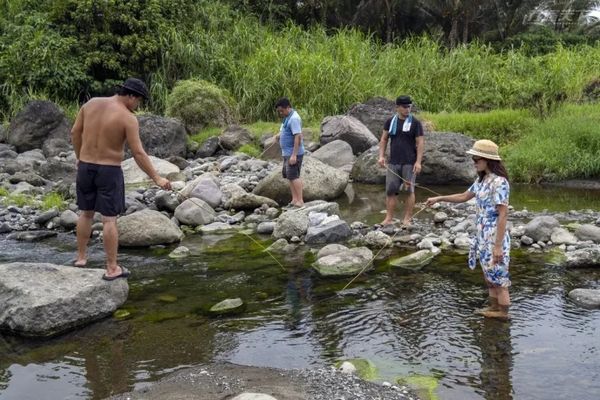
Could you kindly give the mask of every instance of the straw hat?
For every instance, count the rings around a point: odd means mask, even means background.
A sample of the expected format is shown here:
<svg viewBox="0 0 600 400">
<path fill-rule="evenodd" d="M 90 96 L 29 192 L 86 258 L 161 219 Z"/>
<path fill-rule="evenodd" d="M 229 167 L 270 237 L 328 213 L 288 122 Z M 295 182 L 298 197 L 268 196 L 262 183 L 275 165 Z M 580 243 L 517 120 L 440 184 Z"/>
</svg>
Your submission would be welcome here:
<svg viewBox="0 0 600 400">
<path fill-rule="evenodd" d="M 500 161 L 501 159 L 498 152 L 498 146 L 493 142 L 489 140 L 479 140 L 474 143 L 472 148 L 466 153 L 473 155 L 492 160 L 496 160 Z"/>
</svg>

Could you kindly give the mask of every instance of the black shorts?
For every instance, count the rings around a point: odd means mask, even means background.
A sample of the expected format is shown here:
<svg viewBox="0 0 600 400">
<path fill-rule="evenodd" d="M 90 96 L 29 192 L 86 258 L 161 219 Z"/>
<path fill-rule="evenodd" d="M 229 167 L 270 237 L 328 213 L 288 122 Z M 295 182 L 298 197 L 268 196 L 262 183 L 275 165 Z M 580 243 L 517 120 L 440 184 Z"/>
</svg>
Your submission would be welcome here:
<svg viewBox="0 0 600 400">
<path fill-rule="evenodd" d="M 300 178 L 301 165 L 302 166 L 303 155 L 298 155 L 296 164 L 292 165 L 289 164 L 289 156 L 284 156 L 283 159 L 282 175 L 284 179 L 293 180 Z"/>
<path fill-rule="evenodd" d="M 77 199 L 77 204 L 80 210 L 87 211 L 95 210 L 104 216 L 117 216 L 125 210 L 125 189 L 123 172 L 120 166 L 103 165 L 88 163 L 80 161 L 78 167 L 76 183 Z"/>
</svg>

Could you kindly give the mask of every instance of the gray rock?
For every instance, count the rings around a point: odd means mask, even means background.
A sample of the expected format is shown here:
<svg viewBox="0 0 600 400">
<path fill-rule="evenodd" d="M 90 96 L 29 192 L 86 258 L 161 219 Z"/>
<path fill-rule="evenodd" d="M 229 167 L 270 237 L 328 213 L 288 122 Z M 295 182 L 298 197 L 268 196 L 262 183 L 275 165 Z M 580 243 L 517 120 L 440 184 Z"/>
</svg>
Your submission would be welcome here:
<svg viewBox="0 0 600 400">
<path fill-rule="evenodd" d="M 321 257 L 313 264 L 313 268 L 322 276 L 348 276 L 355 275 L 364 269 L 371 265 L 373 254 L 368 248 L 364 247 L 350 248 L 346 251 Z"/>
<path fill-rule="evenodd" d="M 347 114 L 354 117 L 363 123 L 378 139 L 381 137 L 384 125 L 387 119 L 391 117 L 396 111 L 396 106 L 394 101 L 381 97 L 374 97 L 365 102 L 352 105 Z"/>
<path fill-rule="evenodd" d="M 288 243 L 286 239 L 282 238 L 277 240 L 269 246 L 266 250 L 266 251 L 273 252 L 284 252 L 284 251 L 288 245 Z"/>
<path fill-rule="evenodd" d="M 268 221 L 264 222 L 260 222 L 256 228 L 256 232 L 260 234 L 272 234 L 275 228 L 276 224 L 275 222 L 271 221 Z"/>
<path fill-rule="evenodd" d="M 0 264 L 0 302 L 3 306 L 0 312 L 0 329 L 26 336 L 47 336 L 54 335 L 108 316 L 126 301 L 128 294 L 128 284 L 124 278 L 109 282 L 101 280 L 104 270 L 68 267 L 45 263 L 11 263 L 9 264 Z"/>
<path fill-rule="evenodd" d="M 130 158 L 123 161 L 121 165 L 123 170 L 125 185 L 148 184 L 151 182 L 151 178 L 141 170 L 133 158 Z M 166 177 L 170 174 L 180 173 L 180 169 L 175 165 L 165 160 L 160 159 L 153 156 L 149 156 L 153 166 L 161 177 Z"/>
<path fill-rule="evenodd" d="M 149 246 L 161 244 L 166 244 L 178 242 L 184 237 L 183 233 L 168 217 L 157 211 L 146 209 L 135 213 L 121 217 L 117 219 L 117 225 L 119 233 L 119 244 L 122 246 Z"/>
<path fill-rule="evenodd" d="M 275 136 L 272 136 L 265 141 L 263 145 L 263 150 L 261 158 L 275 160 L 280 160 L 282 156 L 281 148 L 278 140 L 275 139 Z M 306 149 L 306 142 L 305 147 Z"/>
<path fill-rule="evenodd" d="M 391 237 L 381 231 L 377 230 L 375 231 L 371 231 L 367 233 L 363 239 L 365 245 L 372 248 L 377 248 L 377 249 L 391 246 L 393 243 Z"/>
<path fill-rule="evenodd" d="M 155 196 L 154 201 L 156 208 L 160 211 L 167 211 L 173 213 L 177 207 L 180 203 L 178 195 L 172 192 L 166 191 L 161 191 Z"/>
<path fill-rule="evenodd" d="M 44 178 L 50 181 L 55 182 L 62 181 L 65 185 L 69 185 L 75 181 L 77 170 L 74 162 L 64 162 L 59 160 L 53 159 L 49 159 L 42 167 L 37 169 L 38 174 Z"/>
<path fill-rule="evenodd" d="M 533 239 L 528 236 L 524 235 L 522 237 L 521 235 L 520 242 L 523 244 L 529 246 L 533 244 L 534 243 Z"/>
<path fill-rule="evenodd" d="M 600 308 L 600 289 L 590 289 L 576 288 L 578 289 L 571 290 L 568 295 L 571 299 L 577 303 L 586 307 Z"/>
<path fill-rule="evenodd" d="M 204 140 L 196 152 L 195 157 L 198 158 L 205 158 L 213 156 L 219 148 L 219 136 L 213 136 Z"/>
<path fill-rule="evenodd" d="M 239 163 L 240 159 L 236 156 L 229 156 L 222 159 L 219 166 L 221 172 L 222 171 L 226 171 L 235 166 Z"/>
<path fill-rule="evenodd" d="M 330 116 L 324 118 L 321 124 L 320 144 L 324 145 L 335 140 L 343 140 L 350 144 L 354 154 L 359 154 L 367 150 L 378 143 L 377 139 L 369 129 L 357 119 L 351 116 L 342 115 Z"/>
<path fill-rule="evenodd" d="M 328 223 L 309 227 L 306 233 L 305 240 L 306 244 L 329 243 L 348 240 L 347 239 L 352 236 L 352 231 L 347 223 L 342 220 L 336 220 Z"/>
<path fill-rule="evenodd" d="M 65 115 L 59 107 L 50 101 L 45 101 L 36 100 L 28 102 L 25 106 L 13 119 L 10 124 L 9 129 L 8 142 L 13 145 L 19 153 L 29 150 L 42 148 L 43 144 L 46 140 L 57 138 L 67 140 L 70 136 L 70 124 Z"/>
<path fill-rule="evenodd" d="M 437 212 L 436 214 L 435 212 L 433 219 L 435 223 L 441 223 L 445 222 L 448 218 L 448 216 L 446 213 L 442 212 Z"/>
<path fill-rule="evenodd" d="M 591 224 L 584 224 L 579 226 L 575 232 L 575 236 L 581 240 L 590 240 L 596 243 L 600 243 L 600 227 L 595 226 Z"/>
<path fill-rule="evenodd" d="M 204 225 L 213 222 L 216 217 L 216 213 L 207 203 L 200 199 L 190 199 L 192 198 L 186 200 L 177 207 L 174 214 L 177 219 L 183 224 L 193 226 Z"/>
<path fill-rule="evenodd" d="M 466 154 L 466 150 L 470 149 L 474 140 L 467 136 L 457 133 L 425 132 L 425 146 L 422 166 L 422 170 L 417 179 L 417 183 L 428 185 L 469 184 L 475 180 L 476 175 L 470 155 Z"/>
<path fill-rule="evenodd" d="M 556 218 L 549 216 L 538 216 L 531 220 L 525 227 L 525 235 L 533 239 L 534 242 L 545 241 L 551 240 L 550 239 L 553 229 L 560 227 L 560 223 Z"/>
<path fill-rule="evenodd" d="M 51 138 L 46 140 L 45 140 L 42 146 L 42 151 L 47 158 L 57 156 L 62 153 L 67 153 L 72 151 L 72 146 L 66 138 Z"/>
<path fill-rule="evenodd" d="M 592 267 L 596 267 L 600 266 L 600 246 L 591 247 L 579 249 L 565 253 L 566 257 L 566 261 L 564 262 L 564 266 L 569 268 Z"/>
<path fill-rule="evenodd" d="M 456 248 L 463 249 L 469 249 L 471 244 L 471 240 L 466 234 L 464 235 L 460 235 L 455 238 L 453 242 L 453 244 Z"/>
<path fill-rule="evenodd" d="M 561 227 L 553 229 L 551 236 L 551 240 L 554 244 L 558 245 L 565 244 L 567 245 L 576 244 L 578 240 L 576 236 L 572 234 L 567 230 Z"/>
<path fill-rule="evenodd" d="M 53 218 L 59 216 L 59 211 L 55 208 L 53 208 L 39 215 L 35 218 L 35 222 L 40 225 L 44 225 L 45 224 Z"/>
<path fill-rule="evenodd" d="M 172 118 L 149 114 L 137 116 L 139 123 L 140 138 L 145 150 L 150 155 L 162 159 L 172 156 L 186 157 L 186 145 L 188 137 L 185 127 L 179 120 Z M 128 148 L 126 152 L 126 157 L 132 156 Z"/>
<path fill-rule="evenodd" d="M 273 232 L 273 236 L 278 239 L 282 238 L 289 239 L 294 236 L 301 236 L 305 234 L 309 225 L 308 214 L 304 212 L 300 212 L 296 210 L 293 210 L 282 213 L 276 222 L 275 228 Z"/>
<path fill-rule="evenodd" d="M 170 258 L 177 259 L 189 257 L 191 253 L 190 249 L 184 246 L 178 246 L 177 248 L 172 251 L 169 255 Z"/>
<path fill-rule="evenodd" d="M 303 197 L 306 202 L 313 200 L 332 200 L 340 196 L 344 191 L 348 183 L 348 175 L 342 171 L 329 166 L 314 158 L 309 156 L 304 156 L 301 176 L 304 185 L 303 192 Z M 271 172 L 267 177 L 260 181 L 253 191 L 254 194 L 270 198 L 281 204 L 286 204 L 291 200 L 291 196 L 288 181 L 281 176 L 281 167 Z"/>
<path fill-rule="evenodd" d="M 215 179 L 209 174 L 204 174 L 195 180 L 196 184 L 190 194 L 190 198 L 197 198 L 202 200 L 212 207 L 213 209 L 221 205 L 222 197 L 223 195 Z"/>
<path fill-rule="evenodd" d="M 10 183 L 15 184 L 22 182 L 26 182 L 34 186 L 46 186 L 46 181 L 42 177 L 31 171 L 25 172 L 18 171 L 14 174 L 8 179 Z"/>
<path fill-rule="evenodd" d="M 210 308 L 210 314 L 220 315 L 236 313 L 242 311 L 245 305 L 241 298 L 237 298 L 233 299 L 227 299 L 220 302 L 216 304 Z"/>
<path fill-rule="evenodd" d="M 225 204 L 225 209 L 246 210 L 252 210 L 256 208 L 261 207 L 264 203 L 269 207 L 276 207 L 278 206 L 277 202 L 267 197 L 257 195 L 252 193 L 244 192 L 245 193 L 236 194 L 231 197 Z"/>
<path fill-rule="evenodd" d="M 7 223 L 0 223 L 0 234 L 2 234 L 7 233 L 13 231 Z"/>
<path fill-rule="evenodd" d="M 77 226 L 78 216 L 76 213 L 70 210 L 64 210 L 60 215 L 60 220 L 59 224 L 65 229 L 69 230 L 73 229 Z"/>
<path fill-rule="evenodd" d="M 433 250 L 423 249 L 409 255 L 391 260 L 390 265 L 407 269 L 414 270 L 418 270 L 431 263 L 433 259 L 436 255 L 440 253 L 440 249 Z"/>
<path fill-rule="evenodd" d="M 318 259 L 326 256 L 345 252 L 349 250 L 349 248 L 343 245 L 332 243 L 334 244 L 329 244 L 320 249 L 316 257 Z"/>
<path fill-rule="evenodd" d="M 276 398 L 269 395 L 268 394 L 260 393 L 245 392 L 238 395 L 231 399 L 232 400 L 277 400 Z"/>
<path fill-rule="evenodd" d="M 379 184 L 385 183 L 386 170 L 378 165 L 378 156 L 379 150 L 378 146 L 374 146 L 361 154 L 356 160 L 353 166 L 351 173 L 354 182 L 360 183 Z"/>
<path fill-rule="evenodd" d="M 243 145 L 253 143 L 253 137 L 250 131 L 243 127 L 235 125 L 230 125 L 223 131 L 219 137 L 219 142 L 222 147 L 227 150 L 236 150 Z"/>
<path fill-rule="evenodd" d="M 354 163 L 355 157 L 352 148 L 349 143 L 342 140 L 335 140 L 326 144 L 310 155 L 313 157 L 334 168 L 340 168 Z"/>
<path fill-rule="evenodd" d="M 203 234 L 210 234 L 228 232 L 238 229 L 234 226 L 228 223 L 218 222 L 213 222 L 206 225 L 198 226 L 197 231 Z"/>
<path fill-rule="evenodd" d="M 8 235 L 6 239 L 21 241 L 31 242 L 35 242 L 40 241 L 47 238 L 57 236 L 57 232 L 53 231 L 41 230 L 34 231 L 24 231 L 14 232 Z"/>
</svg>

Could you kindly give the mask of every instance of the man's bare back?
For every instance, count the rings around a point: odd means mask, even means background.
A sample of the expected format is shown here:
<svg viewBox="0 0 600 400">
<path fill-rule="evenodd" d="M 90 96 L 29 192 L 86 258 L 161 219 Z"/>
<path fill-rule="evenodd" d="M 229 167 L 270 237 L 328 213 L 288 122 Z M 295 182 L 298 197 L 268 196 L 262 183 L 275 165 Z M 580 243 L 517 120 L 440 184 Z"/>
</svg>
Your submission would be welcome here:
<svg viewBox="0 0 600 400">
<path fill-rule="evenodd" d="M 93 98 L 82 107 L 75 123 L 75 127 L 81 129 L 81 141 L 78 155 L 76 143 L 74 143 L 76 154 L 78 159 L 85 162 L 103 165 L 111 165 L 120 166 L 123 158 L 124 150 L 124 145 L 128 137 L 128 130 L 131 136 L 138 132 L 138 123 L 136 118 L 133 114 L 123 103 L 118 100 L 118 96 L 100 98 Z"/>
</svg>

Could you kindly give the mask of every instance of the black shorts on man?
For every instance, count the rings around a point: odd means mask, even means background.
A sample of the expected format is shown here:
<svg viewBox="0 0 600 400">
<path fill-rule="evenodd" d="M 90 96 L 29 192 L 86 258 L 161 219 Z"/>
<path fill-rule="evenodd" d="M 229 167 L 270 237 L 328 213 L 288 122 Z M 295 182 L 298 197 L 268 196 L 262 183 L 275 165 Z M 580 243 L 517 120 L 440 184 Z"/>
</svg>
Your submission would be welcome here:
<svg viewBox="0 0 600 400">
<path fill-rule="evenodd" d="M 293 180 L 298 179 L 300 176 L 301 169 L 303 157 L 302 155 L 298 155 L 296 164 L 292 165 L 289 164 L 289 157 L 284 155 L 283 159 L 282 175 L 284 179 Z"/>
<path fill-rule="evenodd" d="M 80 210 L 87 211 L 94 211 L 98 212 L 104 216 L 111 217 L 121 214 L 125 209 L 125 189 L 123 172 L 120 166 L 104 165 L 89 163 L 80 161 L 78 167 L 76 183 L 77 200 L 77 204 Z"/>
</svg>

